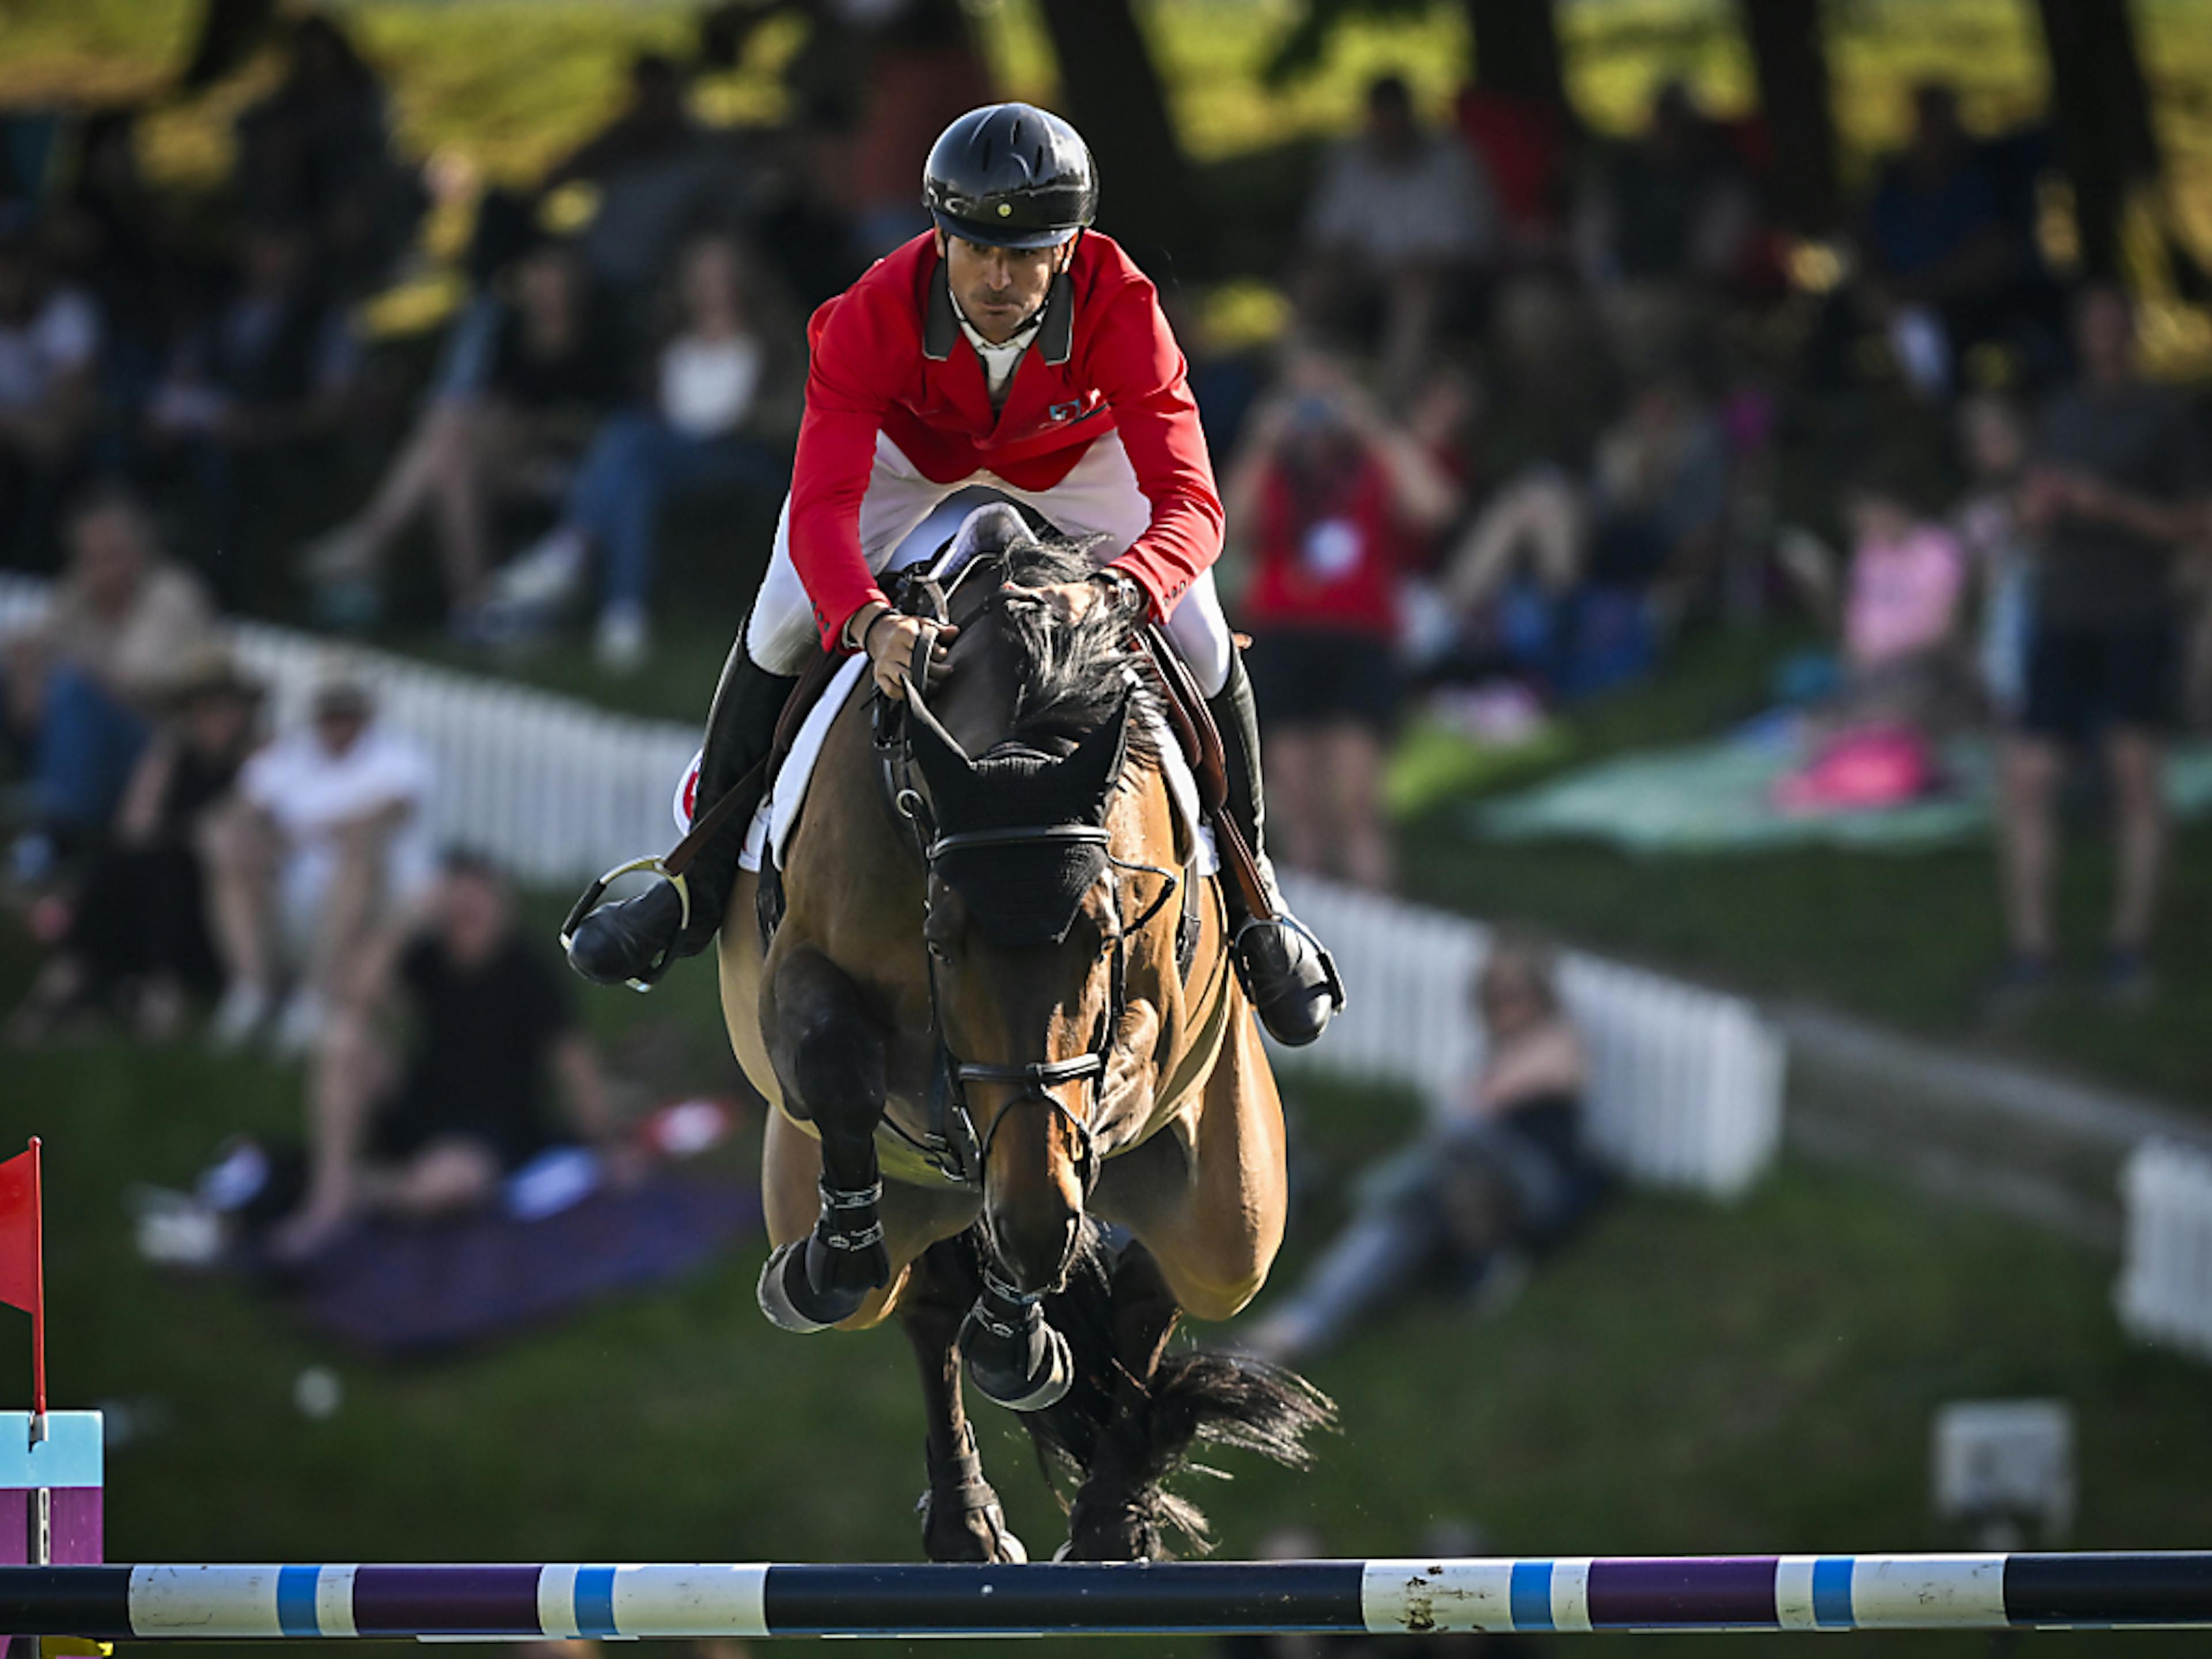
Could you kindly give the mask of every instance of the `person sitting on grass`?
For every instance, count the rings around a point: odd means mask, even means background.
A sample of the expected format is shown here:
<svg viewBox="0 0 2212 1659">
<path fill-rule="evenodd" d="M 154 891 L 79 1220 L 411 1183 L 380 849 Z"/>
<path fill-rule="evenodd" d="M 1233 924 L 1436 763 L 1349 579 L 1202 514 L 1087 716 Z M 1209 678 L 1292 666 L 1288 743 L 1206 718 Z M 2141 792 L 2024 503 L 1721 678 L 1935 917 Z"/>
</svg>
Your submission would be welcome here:
<svg viewBox="0 0 2212 1659">
<path fill-rule="evenodd" d="M 229 982 L 211 1032 L 219 1047 L 239 1047 L 258 1035 L 274 1012 L 285 957 L 299 963 L 293 988 L 273 1033 L 280 1053 L 303 1054 L 319 1031 L 332 987 L 387 908 L 416 896 L 434 872 L 434 854 L 424 816 L 432 777 L 428 761 L 410 740 L 375 720 L 369 693 L 359 684 L 340 678 L 323 684 L 314 697 L 311 729 L 284 734 L 246 763 L 235 800 L 204 826 L 213 915 Z"/>
<path fill-rule="evenodd" d="M 1827 614 L 1838 633 L 1840 683 L 1814 724 L 1821 736 L 1878 723 L 1934 733 L 1955 724 L 1978 702 L 1960 635 L 1970 570 L 1958 535 L 1926 510 L 1910 461 L 1895 457 L 1875 459 L 1854 473 L 1841 490 L 1843 516 L 1852 538 L 1839 589 L 1832 557 L 1809 536 L 1795 534 L 1787 550 L 1788 568 L 1816 611 Z"/>
<path fill-rule="evenodd" d="M 488 862 L 468 854 L 449 854 L 421 912 L 385 929 L 350 964 L 314 1054 L 310 1072 L 307 1191 L 298 1208 L 270 1233 L 270 1249 L 280 1261 L 304 1263 L 333 1243 L 360 1217 L 379 1214 L 420 1220 L 466 1211 L 489 1201 L 506 1178 L 553 1148 L 577 1139 L 548 1107 L 545 1077 L 556 1074 L 574 1130 L 592 1142 L 606 1140 L 612 1126 L 596 1052 L 578 1024 L 564 976 L 515 929 L 507 887 Z M 388 1028 L 404 1019 L 411 1033 L 403 1044 Z"/>
<path fill-rule="evenodd" d="M 220 990 L 222 973 L 206 923 L 206 898 L 198 840 L 204 817 L 228 798 L 241 768 L 259 738 L 260 686 L 240 675 L 228 654 L 217 649 L 187 671 L 172 692 L 167 714 L 137 762 L 109 836 L 66 914 L 57 949 L 8 1026 L 11 1042 L 38 1042 L 75 1015 L 125 1006 L 140 1037 L 159 1041 L 173 1034 L 184 1016 L 187 992 Z"/>
<path fill-rule="evenodd" d="M 144 507 L 121 484 L 98 485 L 72 505 L 65 521 L 70 558 L 44 619 L 4 642 L 5 679 L 0 682 L 0 734 L 13 741 L 26 762 L 27 809 L 11 859 L 15 879 L 29 884 L 48 878 L 64 854 L 87 848 L 109 822 L 151 731 L 151 717 L 184 667 L 215 640 L 215 615 L 206 590 L 195 575 L 165 557 Z"/>
<path fill-rule="evenodd" d="M 1475 1000 L 1488 1039 L 1485 1066 L 1450 1116 L 1362 1176 L 1358 1212 L 1325 1250 L 1297 1293 L 1253 1329 L 1245 1346 L 1267 1359 L 1293 1364 L 1332 1346 L 1398 1292 L 1439 1276 L 1467 1285 L 1493 1306 L 1511 1295 L 1525 1275 L 1528 1254 L 1559 1243 L 1597 1200 L 1606 1182 L 1583 1144 L 1582 1121 L 1589 1070 L 1582 1042 L 1558 994 L 1553 951 L 1534 937 L 1502 933 L 1494 941 L 1475 985 Z"/>
</svg>

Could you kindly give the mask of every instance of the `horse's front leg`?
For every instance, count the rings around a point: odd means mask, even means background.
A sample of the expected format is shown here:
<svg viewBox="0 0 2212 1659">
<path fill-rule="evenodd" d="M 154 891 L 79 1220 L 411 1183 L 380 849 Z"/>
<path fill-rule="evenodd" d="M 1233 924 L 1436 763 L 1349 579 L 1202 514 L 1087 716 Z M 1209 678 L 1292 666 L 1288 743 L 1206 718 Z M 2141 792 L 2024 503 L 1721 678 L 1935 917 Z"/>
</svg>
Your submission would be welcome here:
<svg viewBox="0 0 2212 1659">
<path fill-rule="evenodd" d="M 854 1316 L 873 1291 L 890 1284 L 893 1266 L 880 1214 L 882 1188 L 873 1139 L 885 1103 L 885 1042 L 852 980 L 820 952 L 803 947 L 772 963 L 763 1000 L 763 1026 L 787 1109 L 815 1126 L 821 1145 L 820 1211 L 811 1234 L 777 1248 L 763 1270 L 760 1304 L 771 1321 L 791 1330 L 817 1331 Z"/>
<path fill-rule="evenodd" d="M 996 1493 L 984 1476 L 974 1432 L 964 1412 L 957 1343 L 963 1319 L 976 1297 L 976 1277 L 963 1243 L 948 1240 L 933 1246 L 915 1261 L 898 1307 L 898 1318 L 913 1346 L 921 1380 L 928 1426 L 925 1450 L 928 1484 L 921 1505 L 925 1550 L 932 1561 L 1023 1562 L 1028 1559 L 1020 1541 L 1008 1528 Z"/>
</svg>

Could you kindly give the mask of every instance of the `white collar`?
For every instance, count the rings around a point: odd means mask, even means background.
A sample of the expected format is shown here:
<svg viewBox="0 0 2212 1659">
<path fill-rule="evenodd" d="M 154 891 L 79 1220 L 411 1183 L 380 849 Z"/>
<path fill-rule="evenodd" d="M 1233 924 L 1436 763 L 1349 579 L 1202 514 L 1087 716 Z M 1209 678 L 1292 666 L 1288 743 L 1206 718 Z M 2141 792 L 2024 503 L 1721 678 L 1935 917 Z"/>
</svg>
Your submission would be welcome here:
<svg viewBox="0 0 2212 1659">
<path fill-rule="evenodd" d="M 1017 355 L 1030 344 L 1042 328 L 1047 307 L 1041 307 L 1019 326 L 1005 343 L 991 343 L 977 331 L 966 317 L 956 296 L 950 296 L 956 320 L 975 352 L 988 362 L 995 360 L 1002 362 Z"/>
</svg>

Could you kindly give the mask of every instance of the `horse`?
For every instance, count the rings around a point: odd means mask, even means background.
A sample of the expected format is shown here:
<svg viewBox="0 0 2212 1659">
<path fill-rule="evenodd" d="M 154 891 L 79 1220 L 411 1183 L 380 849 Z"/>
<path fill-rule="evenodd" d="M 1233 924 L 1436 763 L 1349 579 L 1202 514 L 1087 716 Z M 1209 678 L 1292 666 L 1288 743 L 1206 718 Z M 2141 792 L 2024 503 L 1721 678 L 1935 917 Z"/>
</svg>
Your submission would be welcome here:
<svg viewBox="0 0 2212 1659">
<path fill-rule="evenodd" d="M 1068 1511 L 1067 1559 L 1155 1559 L 1174 1530 L 1204 1546 L 1204 1516 L 1162 1484 L 1201 1442 L 1241 1446 L 1299 1468 L 1334 1407 L 1302 1378 L 1237 1354 L 1170 1346 L 1181 1318 L 1228 1319 L 1260 1290 L 1284 1236 L 1286 1186 L 1282 1108 L 1231 952 L 1217 877 L 1203 872 L 1194 816 L 1170 799 L 1159 686 L 1140 672 L 1133 618 L 1103 599 L 1070 617 L 1037 590 L 1079 580 L 1096 567 L 1088 544 L 1037 536 L 1010 506 L 981 508 L 955 543 L 967 562 L 906 603 L 958 629 L 933 685 L 851 697 L 830 727 L 781 860 L 739 876 L 720 939 L 721 1003 L 744 1074 L 769 1103 L 762 1174 L 771 1253 L 759 1282 L 763 1312 L 787 1330 L 865 1329 L 896 1316 L 915 1352 L 928 1419 L 923 1545 L 932 1560 L 1024 1560 L 981 1468 L 963 1398 L 962 1369 L 986 1396 L 1023 1414 Z"/>
</svg>

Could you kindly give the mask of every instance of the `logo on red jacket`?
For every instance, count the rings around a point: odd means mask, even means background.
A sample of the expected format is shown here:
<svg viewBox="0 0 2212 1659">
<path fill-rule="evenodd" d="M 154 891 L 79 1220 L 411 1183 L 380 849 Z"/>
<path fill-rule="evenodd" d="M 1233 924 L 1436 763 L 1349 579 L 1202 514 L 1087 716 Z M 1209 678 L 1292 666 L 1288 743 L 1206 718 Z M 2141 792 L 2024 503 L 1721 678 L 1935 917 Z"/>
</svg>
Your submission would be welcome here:
<svg viewBox="0 0 2212 1659">
<path fill-rule="evenodd" d="M 672 805 L 678 834 L 688 833 L 696 815 L 698 782 L 703 756 L 702 750 L 692 758 L 682 774 Z"/>
</svg>

